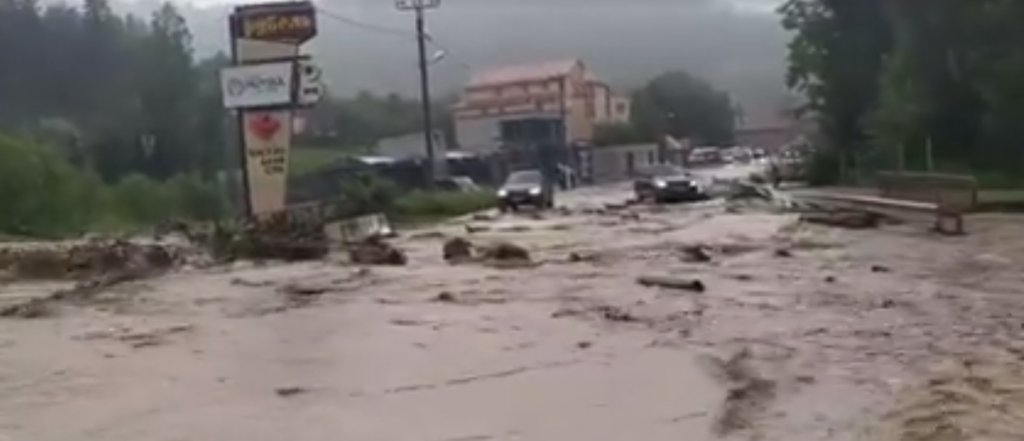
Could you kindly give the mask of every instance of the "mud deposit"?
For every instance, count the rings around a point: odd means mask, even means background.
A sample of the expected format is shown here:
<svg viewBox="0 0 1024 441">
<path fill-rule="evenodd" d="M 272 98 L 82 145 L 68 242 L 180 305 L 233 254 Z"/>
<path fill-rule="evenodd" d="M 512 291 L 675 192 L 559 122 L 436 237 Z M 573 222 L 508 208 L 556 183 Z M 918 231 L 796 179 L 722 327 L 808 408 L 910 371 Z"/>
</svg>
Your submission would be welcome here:
<svg viewBox="0 0 1024 441">
<path fill-rule="evenodd" d="M 1020 217 L 988 217 L 968 220 L 973 235 L 953 239 L 928 235 L 922 225 L 883 226 L 879 229 L 848 230 L 798 223 L 797 216 L 715 202 L 669 208 L 604 206 L 626 198 L 622 193 L 580 193 L 565 199 L 569 209 L 538 215 L 480 216 L 406 234 L 389 243 L 405 253 L 406 265 L 353 266 L 342 251 L 315 263 L 282 264 L 237 263 L 225 268 L 187 269 L 120 284 L 79 302 L 54 304 L 55 313 L 35 319 L 0 318 L 0 440 L 63 441 L 235 440 L 528 441 L 717 440 L 918 440 L 1019 439 L 1024 401 L 1020 357 L 1024 233 L 1019 232 Z M 513 243 L 528 252 L 529 264 L 497 265 L 478 259 L 445 259 L 444 243 L 461 236 L 481 251 L 496 243 Z M 0 307 L 66 288 L 67 282 L 8 282 L 0 288 Z"/>
</svg>

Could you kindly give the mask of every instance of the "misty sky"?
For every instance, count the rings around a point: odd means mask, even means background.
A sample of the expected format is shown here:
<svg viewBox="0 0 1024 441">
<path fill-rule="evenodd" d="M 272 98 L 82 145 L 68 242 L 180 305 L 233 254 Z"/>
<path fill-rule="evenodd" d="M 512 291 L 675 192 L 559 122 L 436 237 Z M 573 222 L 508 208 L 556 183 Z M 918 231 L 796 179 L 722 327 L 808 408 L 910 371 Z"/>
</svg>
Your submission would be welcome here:
<svg viewBox="0 0 1024 441">
<path fill-rule="evenodd" d="M 429 12 L 428 31 L 451 55 L 432 69 L 432 84 L 439 92 L 454 91 L 475 70 L 502 64 L 565 58 L 581 58 L 597 75 L 622 89 L 637 86 L 658 73 L 670 69 L 684 69 L 704 77 L 733 93 L 756 119 L 764 119 L 784 103 L 786 94 L 783 82 L 786 37 L 773 10 L 777 0 L 443 0 L 441 8 Z M 416 93 L 416 57 L 412 15 L 396 11 L 391 0 L 329 0 L 317 2 L 324 10 L 320 18 L 320 34 L 309 49 L 321 62 L 333 91 L 348 94 L 364 89 L 380 92 Z M 182 8 L 192 27 L 198 54 L 208 54 L 226 47 L 225 19 L 231 2 L 194 0 Z M 150 3 L 125 3 L 124 9 L 141 13 L 151 8 Z M 369 24 L 361 27 L 328 16 L 333 15 Z"/>
</svg>

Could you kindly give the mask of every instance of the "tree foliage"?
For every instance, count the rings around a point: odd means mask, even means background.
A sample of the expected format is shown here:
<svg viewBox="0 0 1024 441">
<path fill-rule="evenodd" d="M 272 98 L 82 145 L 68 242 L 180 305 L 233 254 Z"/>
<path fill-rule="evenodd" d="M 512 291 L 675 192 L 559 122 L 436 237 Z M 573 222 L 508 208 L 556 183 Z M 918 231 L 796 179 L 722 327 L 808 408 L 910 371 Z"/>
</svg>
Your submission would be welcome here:
<svg viewBox="0 0 1024 441">
<path fill-rule="evenodd" d="M 1017 176 L 1024 168 L 1024 127 L 1019 123 L 1024 115 L 1024 30 L 1018 24 L 1024 17 L 1024 3 L 1011 0 L 979 0 L 967 2 L 956 0 L 788 0 L 780 9 L 785 27 L 795 33 L 789 47 L 790 85 L 806 94 L 808 110 L 818 120 L 823 146 L 838 151 L 844 164 L 865 168 L 890 167 L 922 168 L 933 164 L 938 168 L 979 171 Z"/>
<path fill-rule="evenodd" d="M 75 4 L 20 0 L 0 0 L 0 113 L 0 151 L 0 231 L 47 233 L 85 228 L 91 223 L 155 222 L 171 216 L 213 217 L 222 211 L 221 198 L 213 182 L 219 170 L 237 166 L 238 154 L 227 151 L 225 140 L 230 124 L 220 102 L 219 70 L 230 62 L 223 53 L 201 60 L 195 59 L 189 27 L 172 3 L 160 4 L 149 17 L 116 14 L 107 0 L 73 0 Z M 394 95 L 381 96 L 365 93 L 348 99 L 334 98 L 309 112 L 311 135 L 297 141 L 341 149 L 371 145 L 378 138 L 420 130 L 420 103 Z M 439 113 L 438 119 L 443 125 L 446 117 Z"/>
<path fill-rule="evenodd" d="M 699 144 L 728 145 L 732 142 L 735 120 L 735 116 L 731 98 L 727 93 L 717 90 L 709 82 L 682 71 L 670 71 L 657 76 L 633 94 L 632 125 L 642 133 L 689 138 Z"/>
<path fill-rule="evenodd" d="M 422 112 L 420 101 L 405 98 L 396 94 L 378 95 L 367 91 L 363 91 L 350 98 L 334 97 L 323 102 L 309 112 L 310 122 L 310 133 L 303 137 L 304 145 L 351 148 L 372 146 L 379 139 L 392 136 L 404 135 L 422 131 Z M 437 130 L 443 130 L 448 133 L 452 132 L 448 100 L 439 100 L 434 106 L 433 119 Z"/>
<path fill-rule="evenodd" d="M 683 71 L 670 71 L 657 76 L 632 93 L 632 109 L 630 122 L 601 125 L 596 128 L 594 137 L 596 145 L 609 145 L 645 142 L 655 142 L 665 135 L 688 138 L 699 144 L 728 145 L 733 141 L 736 113 L 729 95 L 716 89 L 708 82 Z"/>
</svg>

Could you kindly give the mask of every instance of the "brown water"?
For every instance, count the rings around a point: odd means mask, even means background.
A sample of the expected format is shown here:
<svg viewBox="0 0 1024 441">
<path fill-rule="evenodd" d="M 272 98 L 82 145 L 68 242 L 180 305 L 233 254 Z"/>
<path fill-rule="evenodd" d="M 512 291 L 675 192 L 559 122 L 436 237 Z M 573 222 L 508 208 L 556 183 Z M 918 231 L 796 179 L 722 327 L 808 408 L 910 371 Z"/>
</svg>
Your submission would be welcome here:
<svg viewBox="0 0 1024 441">
<path fill-rule="evenodd" d="M 189 271 L 113 290 L 93 305 L 65 307 L 59 317 L 32 321 L 0 321 L 0 440 L 355 440 L 406 441 L 764 439 L 794 441 L 859 439 L 891 406 L 898 390 L 933 364 L 983 346 L 1012 348 L 1020 333 L 1022 246 L 1012 218 L 985 218 L 971 221 L 975 234 L 966 238 L 935 238 L 913 225 L 859 233 L 798 225 L 794 216 L 756 211 L 727 213 L 721 203 L 600 213 L 585 210 L 622 194 L 591 192 L 568 198 L 574 212 L 470 222 L 489 230 L 466 236 L 477 242 L 509 240 L 529 247 L 541 267 L 503 270 L 474 265 L 451 267 L 441 260 L 439 234 L 466 235 L 462 220 L 396 241 L 411 257 L 408 267 L 354 268 L 336 261 Z M 707 290 L 699 292 L 639 286 L 634 279 L 647 274 L 701 279 Z M 690 262 L 681 248 L 699 244 L 707 247 L 711 262 Z M 17 296 L 44 289 L 12 284 L 0 295 Z M 319 294 L 288 295 L 297 287 Z"/>
</svg>

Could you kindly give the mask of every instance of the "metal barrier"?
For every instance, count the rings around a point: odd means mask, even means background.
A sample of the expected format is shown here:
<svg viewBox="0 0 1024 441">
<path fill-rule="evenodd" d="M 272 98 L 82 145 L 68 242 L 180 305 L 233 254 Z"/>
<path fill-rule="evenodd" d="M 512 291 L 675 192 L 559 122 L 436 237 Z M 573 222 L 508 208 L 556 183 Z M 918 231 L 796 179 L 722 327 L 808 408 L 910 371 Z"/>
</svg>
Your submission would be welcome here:
<svg viewBox="0 0 1024 441">
<path fill-rule="evenodd" d="M 880 172 L 878 176 L 879 197 L 936 204 L 938 210 L 963 213 L 972 211 L 978 206 L 978 184 L 975 178 L 965 175 L 942 174 L 936 173 L 894 172 Z"/>
</svg>

